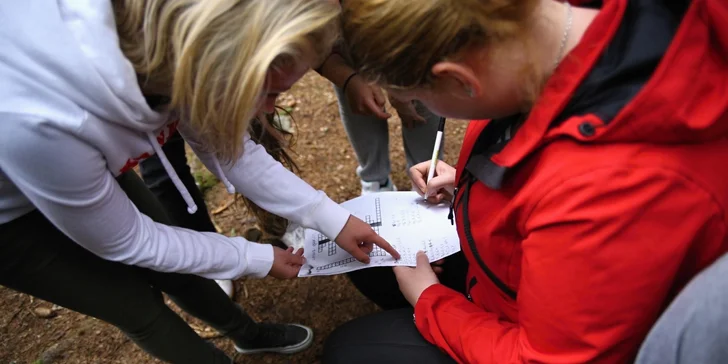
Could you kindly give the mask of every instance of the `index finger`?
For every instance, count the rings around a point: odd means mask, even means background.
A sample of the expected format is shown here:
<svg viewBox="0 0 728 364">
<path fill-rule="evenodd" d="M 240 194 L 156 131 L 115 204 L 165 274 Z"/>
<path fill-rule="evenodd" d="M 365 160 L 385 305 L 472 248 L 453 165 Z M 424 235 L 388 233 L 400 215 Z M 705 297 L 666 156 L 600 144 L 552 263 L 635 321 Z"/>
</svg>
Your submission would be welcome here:
<svg viewBox="0 0 728 364">
<path fill-rule="evenodd" d="M 415 166 L 411 167 L 409 172 L 409 176 L 412 182 L 417 188 L 417 193 L 422 197 L 427 188 L 427 184 L 421 171 Z"/>
<path fill-rule="evenodd" d="M 395 260 L 399 260 L 401 258 L 399 253 L 384 239 L 380 236 L 375 234 L 370 238 L 371 242 L 375 244 L 387 252 L 395 258 Z"/>
</svg>

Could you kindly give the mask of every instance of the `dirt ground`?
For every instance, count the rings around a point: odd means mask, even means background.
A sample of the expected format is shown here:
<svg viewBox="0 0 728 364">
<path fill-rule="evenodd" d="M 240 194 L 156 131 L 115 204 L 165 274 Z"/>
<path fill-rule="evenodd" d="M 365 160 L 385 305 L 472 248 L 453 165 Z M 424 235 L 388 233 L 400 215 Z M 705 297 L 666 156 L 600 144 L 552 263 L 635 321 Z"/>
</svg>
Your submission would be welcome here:
<svg viewBox="0 0 728 364">
<path fill-rule="evenodd" d="M 114 327 L 102 322 L 0 286 L 0 364 L 99 363 L 155 363 L 159 362 L 140 350 Z M 344 276 L 297 279 L 284 281 L 271 278 L 237 280 L 235 301 L 239 303 L 257 320 L 281 322 L 298 322 L 312 327 L 316 335 L 315 345 L 307 351 L 293 356 L 269 355 L 235 356 L 236 363 L 315 363 L 319 360 L 325 338 L 339 325 L 354 318 L 375 312 L 377 308 L 357 291 Z M 315 187 L 323 190 L 335 201 L 341 202 L 358 196 L 360 187 L 355 171 L 357 162 L 340 120 L 336 99 L 330 84 L 315 73 L 309 73 L 279 100 L 282 106 L 293 111 L 296 127 L 295 159 L 301 169 L 300 176 Z M 254 224 L 240 201 L 230 204 L 231 198 L 220 184 L 213 182 L 203 186 L 208 206 L 219 229 L 226 235 L 239 235 Z M 395 116 L 389 120 L 393 180 L 400 189 L 409 189 L 409 180 L 406 175 L 399 120 Z M 446 129 L 446 147 L 445 160 L 451 163 L 456 159 L 465 126 L 465 122 L 451 120 Z M 213 336 L 210 341 L 233 356 L 234 350 L 230 341 L 217 336 L 197 320 L 181 312 L 190 325 L 204 336 Z M 208 180 L 196 160 L 191 163 L 198 179 Z"/>
</svg>

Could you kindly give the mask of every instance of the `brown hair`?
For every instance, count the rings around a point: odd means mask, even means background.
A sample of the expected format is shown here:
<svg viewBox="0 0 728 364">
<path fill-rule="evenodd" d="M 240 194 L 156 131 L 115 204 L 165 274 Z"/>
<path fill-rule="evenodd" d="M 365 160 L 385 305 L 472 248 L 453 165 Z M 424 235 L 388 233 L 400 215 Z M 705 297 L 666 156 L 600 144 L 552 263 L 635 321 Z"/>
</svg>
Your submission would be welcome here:
<svg viewBox="0 0 728 364">
<path fill-rule="evenodd" d="M 265 148 L 272 157 L 294 173 L 298 173 L 298 167 L 289 152 L 295 140 L 294 135 L 287 131 L 277 120 L 280 120 L 281 115 L 268 114 L 265 121 L 257 119 L 252 122 L 250 126 L 250 133 L 251 139 Z M 269 212 L 261 208 L 251 200 L 243 196 L 243 202 L 250 212 L 256 218 L 258 227 L 265 235 L 256 241 L 267 242 L 282 248 L 286 247 L 279 239 L 285 234 L 289 221 L 284 218 Z M 293 124 L 294 121 L 292 117 L 286 110 L 278 110 L 277 113 L 283 112 L 288 116 Z"/>
<path fill-rule="evenodd" d="M 524 51 L 531 52 L 526 35 L 539 2 L 538 0 L 431 0 L 423 1 L 367 0 L 346 0 L 342 16 L 342 35 L 349 49 L 349 55 L 356 68 L 370 80 L 386 87 L 402 89 L 431 86 L 433 81 L 432 68 L 438 62 L 455 59 L 460 51 L 473 46 L 487 46 L 490 52 L 497 52 L 499 43 L 507 41 L 520 41 L 524 43 Z M 529 64 L 525 73 L 537 79 L 539 73 L 534 64 Z"/>
</svg>

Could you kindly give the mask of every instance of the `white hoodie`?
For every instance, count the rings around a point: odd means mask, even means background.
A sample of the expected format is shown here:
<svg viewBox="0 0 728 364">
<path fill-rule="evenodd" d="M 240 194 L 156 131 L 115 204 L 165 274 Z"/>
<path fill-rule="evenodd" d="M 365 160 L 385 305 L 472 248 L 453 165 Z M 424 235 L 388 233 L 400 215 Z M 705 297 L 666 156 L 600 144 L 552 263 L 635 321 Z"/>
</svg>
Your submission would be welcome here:
<svg viewBox="0 0 728 364">
<path fill-rule="evenodd" d="M 139 212 L 116 182 L 115 177 L 145 157 L 157 153 L 193 213 L 197 208 L 159 147 L 178 125 L 168 114 L 159 114 L 148 106 L 139 88 L 133 68 L 120 51 L 110 0 L 12 0 L 0 2 L 0 224 L 11 221 L 35 209 L 39 210 L 57 227 L 76 242 L 102 258 L 166 272 L 191 273 L 214 279 L 229 279 L 244 275 L 265 276 L 273 264 L 272 246 L 253 243 L 239 237 L 229 238 L 219 234 L 198 232 L 158 224 Z M 201 160 L 226 186 L 229 192 L 240 192 L 266 210 L 335 238 L 346 223 L 349 213 L 321 192 L 314 189 L 278 163 L 262 147 L 245 137 L 244 155 L 234 163 L 222 166 L 213 155 L 197 152 Z M 178 129 L 193 149 L 200 150 L 194 134 L 181 122 Z"/>
</svg>

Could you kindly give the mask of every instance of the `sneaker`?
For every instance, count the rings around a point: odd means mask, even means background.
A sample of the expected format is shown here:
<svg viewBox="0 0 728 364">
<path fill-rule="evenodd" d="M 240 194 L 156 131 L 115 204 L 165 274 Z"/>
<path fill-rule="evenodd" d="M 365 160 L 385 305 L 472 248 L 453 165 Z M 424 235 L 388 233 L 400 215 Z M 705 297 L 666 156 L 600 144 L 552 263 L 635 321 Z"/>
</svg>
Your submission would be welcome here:
<svg viewBox="0 0 728 364">
<path fill-rule="evenodd" d="M 309 328 L 305 326 L 296 324 L 277 324 L 261 323 L 259 326 L 259 332 L 256 338 L 248 342 L 247 345 L 241 346 L 235 345 L 235 348 L 238 353 L 247 354 L 267 352 L 286 354 L 293 354 L 307 349 L 313 342 L 313 331 Z"/>
<path fill-rule="evenodd" d="M 381 183 L 377 181 L 373 182 L 369 182 L 361 180 L 361 195 L 365 195 L 367 194 L 380 192 L 391 191 L 398 191 L 392 180 L 389 176 L 385 184 L 381 184 Z"/>
<path fill-rule="evenodd" d="M 226 293 L 229 298 L 232 298 L 234 294 L 234 286 L 232 281 L 230 280 L 215 280 L 215 281 L 222 290 Z"/>
</svg>

